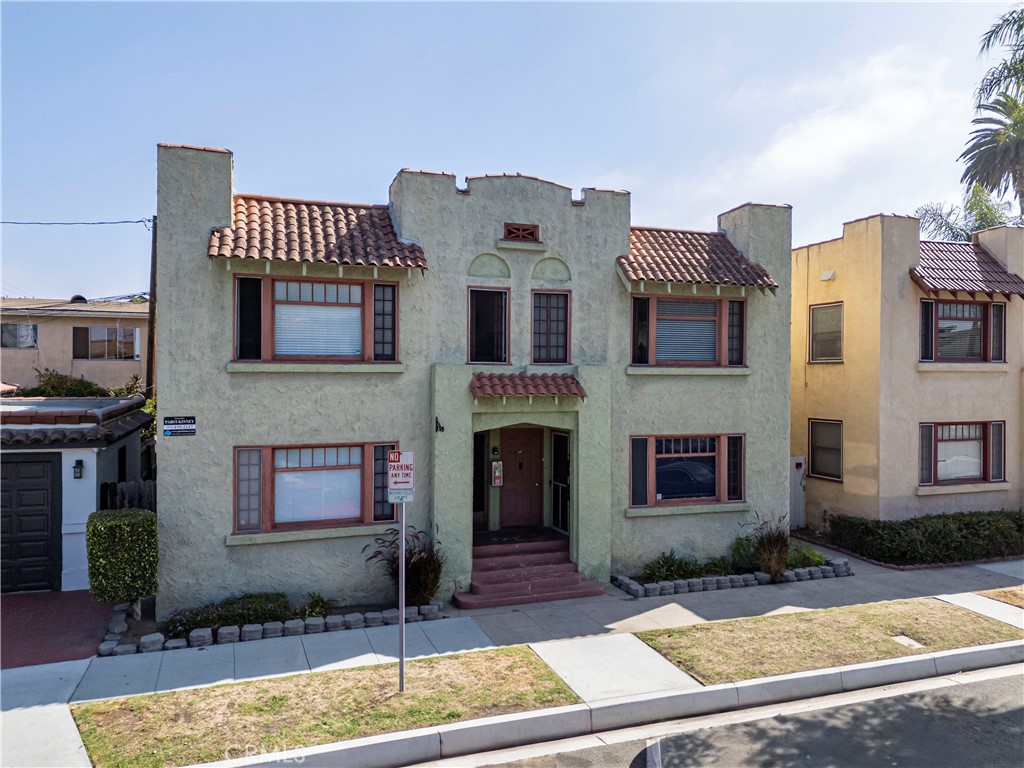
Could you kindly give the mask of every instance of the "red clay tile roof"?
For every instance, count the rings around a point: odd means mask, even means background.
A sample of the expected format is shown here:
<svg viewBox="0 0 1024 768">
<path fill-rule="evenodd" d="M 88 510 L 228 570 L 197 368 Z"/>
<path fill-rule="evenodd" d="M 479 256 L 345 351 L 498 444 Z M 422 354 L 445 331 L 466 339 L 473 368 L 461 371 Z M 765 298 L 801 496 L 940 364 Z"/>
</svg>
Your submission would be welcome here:
<svg viewBox="0 0 1024 768">
<path fill-rule="evenodd" d="M 777 288 L 778 284 L 761 265 L 747 260 L 723 234 L 644 227 L 632 227 L 630 233 L 630 255 L 618 257 L 617 262 L 624 276 L 631 281 L 677 282 L 691 284 L 753 286 L 764 288 Z"/>
<path fill-rule="evenodd" d="M 400 242 L 386 206 L 292 200 L 249 195 L 235 195 L 233 203 L 233 226 L 215 230 L 210 237 L 208 255 L 245 259 L 260 259 L 344 265 L 413 268 L 425 269 L 427 265 L 422 249 L 418 245 Z"/>
<path fill-rule="evenodd" d="M 942 290 L 950 293 L 963 292 L 971 294 L 982 293 L 991 297 L 995 294 L 1003 294 L 1008 299 L 1014 295 L 1024 297 L 1024 279 L 1015 273 L 1011 273 L 978 243 L 962 242 L 921 241 L 919 266 L 910 269 L 911 279 L 928 294 L 937 296 Z"/>
<path fill-rule="evenodd" d="M 82 424 L 77 427 L 51 427 L 43 426 L 27 429 L 0 429 L 0 446 L 19 446 L 23 447 L 61 445 L 68 447 L 100 445 L 110 444 L 140 429 L 153 421 L 153 416 L 139 410 L 98 424 Z"/>
<path fill-rule="evenodd" d="M 586 397 L 586 392 L 578 380 L 571 374 L 530 374 L 522 372 L 506 374 L 480 373 L 474 375 L 470 384 L 471 393 L 474 399 L 482 397 L 526 396 L 571 396 Z"/>
</svg>

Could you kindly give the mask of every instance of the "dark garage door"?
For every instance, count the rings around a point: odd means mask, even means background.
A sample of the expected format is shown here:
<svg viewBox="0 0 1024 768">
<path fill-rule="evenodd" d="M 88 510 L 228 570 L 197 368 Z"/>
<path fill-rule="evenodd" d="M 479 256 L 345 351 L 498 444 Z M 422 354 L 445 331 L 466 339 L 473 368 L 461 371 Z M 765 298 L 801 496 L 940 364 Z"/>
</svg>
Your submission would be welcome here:
<svg viewBox="0 0 1024 768">
<path fill-rule="evenodd" d="M 61 501 L 60 454 L 5 454 L 0 459 L 0 586 L 3 592 L 38 590 L 59 590 L 61 574 Z"/>
</svg>

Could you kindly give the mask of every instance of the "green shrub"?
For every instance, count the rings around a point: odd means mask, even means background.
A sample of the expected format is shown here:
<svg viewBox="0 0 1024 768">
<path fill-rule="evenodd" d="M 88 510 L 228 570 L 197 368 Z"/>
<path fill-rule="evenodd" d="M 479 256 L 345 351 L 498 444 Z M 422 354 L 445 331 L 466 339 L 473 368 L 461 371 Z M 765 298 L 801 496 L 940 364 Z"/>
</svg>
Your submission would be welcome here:
<svg viewBox="0 0 1024 768">
<path fill-rule="evenodd" d="M 696 560 L 677 556 L 672 548 L 668 553 L 663 552 L 657 557 L 645 564 L 643 568 L 643 579 L 650 582 L 661 581 L 673 581 L 683 579 L 699 577 L 702 573 L 702 566 Z"/>
<path fill-rule="evenodd" d="M 738 573 L 750 573 L 757 569 L 757 563 L 753 553 L 752 541 L 750 536 L 739 536 L 734 542 L 731 548 L 731 562 L 733 570 Z"/>
<path fill-rule="evenodd" d="M 184 638 L 193 630 L 199 628 L 210 628 L 215 631 L 221 626 L 218 609 L 215 604 L 208 604 L 198 608 L 176 611 L 169 616 L 164 625 L 164 633 L 170 638 Z"/>
<path fill-rule="evenodd" d="M 700 576 L 728 576 L 732 571 L 731 560 L 726 555 L 707 559 L 701 567 Z"/>
<path fill-rule="evenodd" d="M 791 543 L 786 561 L 787 567 L 791 569 L 796 568 L 802 568 L 822 566 L 826 563 L 826 557 L 806 544 L 800 543 Z"/>
<path fill-rule="evenodd" d="M 243 626 L 247 624 L 261 624 L 271 621 L 287 621 L 291 616 L 291 607 L 285 594 L 278 592 L 244 594 L 236 597 L 229 598 L 216 605 L 220 626 Z"/>
<path fill-rule="evenodd" d="M 89 516 L 86 527 L 86 545 L 91 594 L 95 600 L 102 602 L 133 602 L 156 592 L 158 567 L 157 524 L 155 513 L 149 510 L 138 509 L 99 510 Z"/>
<path fill-rule="evenodd" d="M 406 606 L 426 605 L 438 592 L 447 557 L 442 553 L 426 531 L 418 531 L 412 526 L 408 526 L 409 530 L 406 534 Z M 397 591 L 399 575 L 399 533 L 397 528 L 386 530 L 386 535 L 375 538 L 374 543 L 363 548 L 363 553 L 373 545 L 373 550 L 366 558 L 366 562 L 376 564 L 388 575 Z"/>
<path fill-rule="evenodd" d="M 1017 511 L 975 512 L 927 516 L 901 521 L 878 521 L 843 515 L 827 515 L 827 536 L 830 543 L 874 560 L 900 565 L 961 562 L 1024 555 L 1024 513 Z"/>
<path fill-rule="evenodd" d="M 310 592 L 308 595 L 309 599 L 307 603 L 296 611 L 297 616 L 304 619 L 314 617 L 325 617 L 329 614 L 330 608 L 330 601 L 322 595 L 316 592 Z"/>
<path fill-rule="evenodd" d="M 753 530 L 750 536 L 753 557 L 761 571 L 769 573 L 774 583 L 781 581 L 783 572 L 786 568 L 789 549 L 789 530 L 785 514 L 775 518 L 761 519 L 760 515 L 755 513 L 756 521 L 742 524 L 744 526 L 753 526 Z"/>
</svg>

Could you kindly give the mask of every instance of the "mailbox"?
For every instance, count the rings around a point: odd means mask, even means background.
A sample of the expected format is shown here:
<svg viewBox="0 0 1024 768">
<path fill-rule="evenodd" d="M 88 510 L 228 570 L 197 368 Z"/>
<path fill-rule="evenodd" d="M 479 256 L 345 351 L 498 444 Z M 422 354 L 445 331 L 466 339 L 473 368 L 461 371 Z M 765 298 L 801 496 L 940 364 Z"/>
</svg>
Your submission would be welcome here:
<svg viewBox="0 0 1024 768">
<path fill-rule="evenodd" d="M 503 465 L 502 461 L 492 461 L 491 481 L 491 485 L 497 487 L 503 485 Z"/>
</svg>

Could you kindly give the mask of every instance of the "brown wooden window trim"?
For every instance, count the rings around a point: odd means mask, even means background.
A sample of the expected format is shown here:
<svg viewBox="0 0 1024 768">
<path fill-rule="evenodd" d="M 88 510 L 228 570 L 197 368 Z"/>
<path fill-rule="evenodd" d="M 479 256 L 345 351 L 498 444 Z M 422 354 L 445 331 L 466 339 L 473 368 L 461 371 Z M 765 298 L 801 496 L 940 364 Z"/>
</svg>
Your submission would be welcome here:
<svg viewBox="0 0 1024 768">
<path fill-rule="evenodd" d="M 533 289 L 531 293 L 531 363 L 538 365 L 564 365 L 571 364 L 572 357 L 571 350 L 572 326 L 572 296 L 571 291 L 565 291 L 542 289 Z M 535 335 L 537 321 L 535 317 L 537 308 L 535 299 L 539 295 L 546 295 L 550 296 L 557 295 L 565 296 L 566 302 L 565 358 L 564 360 L 540 360 L 536 359 Z M 551 346 L 550 317 L 549 318 L 548 342 L 547 349 L 549 359 Z M 547 310 L 550 312 L 550 305 Z"/>
<path fill-rule="evenodd" d="M 285 276 L 275 277 L 246 274 L 238 274 L 235 280 L 233 322 L 232 360 L 241 362 L 350 363 L 400 363 L 399 326 L 400 301 L 398 283 L 389 281 L 367 281 Z M 361 355 L 283 355 L 275 353 L 274 307 L 279 305 L 359 307 L 361 327 Z M 239 357 L 239 282 L 242 278 L 259 280 L 261 285 L 261 339 L 259 360 Z M 275 298 L 275 283 L 322 284 L 326 286 L 358 286 L 360 290 L 360 301 L 348 303 L 280 300 Z M 376 289 L 380 286 L 393 287 L 393 354 L 379 359 L 375 356 Z"/>
<path fill-rule="evenodd" d="M 720 503 L 733 503 L 746 501 L 746 433 L 711 433 L 706 434 L 672 435 L 631 435 L 628 440 L 629 450 L 629 490 L 630 506 L 659 507 L 693 506 Z M 715 456 L 715 491 L 713 495 L 683 499 L 658 499 L 657 486 L 657 458 L 669 456 L 699 456 Z M 637 440 L 646 440 L 647 490 L 647 504 L 634 506 L 632 498 L 633 480 L 633 443 Z M 699 453 L 657 453 L 657 440 L 695 440 L 715 439 L 715 451 Z M 739 451 L 737 468 L 739 493 L 729 497 L 729 472 L 728 459 L 730 438 L 739 438 Z"/>
<path fill-rule="evenodd" d="M 919 426 L 919 440 L 921 432 L 920 427 L 931 427 L 931 482 L 921 482 L 919 465 L 919 486 L 950 486 L 1005 482 L 1006 474 L 1006 421 L 965 422 L 922 422 Z M 981 476 L 944 480 L 940 480 L 938 474 L 939 444 L 945 442 L 972 442 L 976 438 L 940 438 L 940 432 L 942 427 L 961 427 L 964 426 L 976 426 L 981 428 L 982 458 L 982 472 Z M 992 479 L 992 430 L 994 425 L 1001 425 L 1001 456 L 1002 462 L 1001 477 Z"/>
<path fill-rule="evenodd" d="M 375 441 L 363 443 L 300 444 L 236 446 L 233 451 L 232 478 L 233 492 L 233 509 L 232 532 L 238 534 L 266 533 L 288 531 L 355 527 L 380 524 L 395 521 L 394 513 L 391 519 L 374 519 L 374 448 L 379 445 L 393 446 L 394 451 L 398 449 L 399 441 Z M 274 451 L 280 449 L 320 449 L 360 447 L 361 457 L 358 465 L 333 466 L 325 468 L 349 469 L 358 466 L 360 470 L 360 515 L 358 519 L 344 518 L 312 521 L 275 523 L 274 516 L 275 482 L 277 473 L 312 471 L 326 469 L 318 466 L 299 468 L 279 469 L 275 467 Z M 260 527 L 239 527 L 239 451 L 260 450 Z"/>
<path fill-rule="evenodd" d="M 634 366 L 661 367 L 725 367 L 742 368 L 747 367 L 748 311 L 749 306 L 745 297 L 681 297 L 661 294 L 637 293 L 631 295 L 630 322 L 630 364 Z M 716 357 L 715 361 L 658 361 L 656 356 L 657 314 L 657 304 L 658 300 L 677 302 L 694 302 L 713 303 L 717 305 L 716 314 L 713 318 L 706 316 L 696 316 L 692 319 L 715 323 Z M 742 304 L 742 318 L 740 330 L 742 337 L 742 362 L 738 364 L 729 364 L 729 306 L 733 302 Z M 636 330 L 633 303 L 636 299 L 648 300 L 647 321 L 647 344 L 646 355 L 648 362 L 637 362 L 634 344 Z M 663 319 L 691 319 L 689 316 L 664 316 Z"/>
<path fill-rule="evenodd" d="M 931 356 L 927 357 L 922 353 L 919 357 L 919 362 L 957 363 L 1006 362 L 1007 341 L 1006 304 L 998 301 L 986 302 L 932 299 L 921 299 L 921 305 L 931 304 L 930 346 Z M 983 308 L 980 319 L 982 323 L 981 354 L 975 357 L 962 357 L 940 356 L 939 351 L 939 335 L 940 307 L 945 305 L 968 306 L 979 306 Z M 993 306 L 1002 306 L 1002 317 L 999 330 L 1002 341 L 1002 356 L 997 358 L 993 356 L 994 330 L 995 325 Z"/>
<path fill-rule="evenodd" d="M 845 309 L 844 302 L 840 301 L 808 305 L 807 362 L 810 364 L 843 364 L 845 353 Z M 840 318 L 839 345 L 840 353 L 838 358 L 824 358 L 816 359 L 814 355 L 814 318 L 815 310 L 831 308 L 839 306 Z"/>
<path fill-rule="evenodd" d="M 503 240 L 511 242 L 529 242 L 540 243 L 539 230 L 539 225 L 533 224 L 505 223 L 503 229 Z"/>
</svg>

